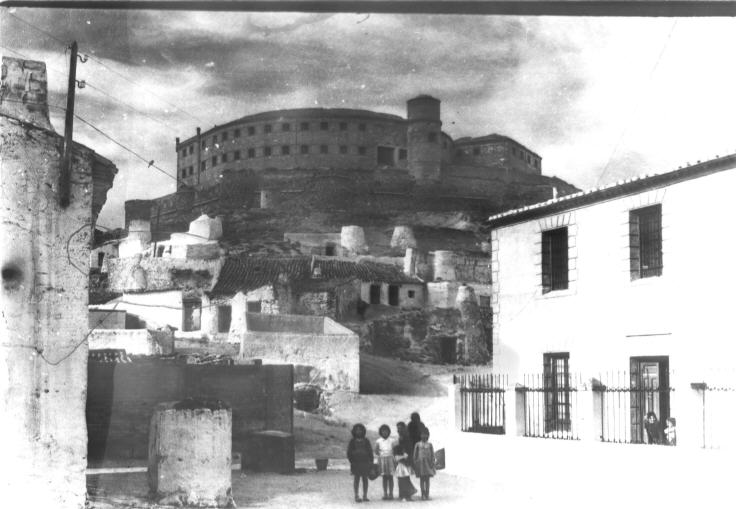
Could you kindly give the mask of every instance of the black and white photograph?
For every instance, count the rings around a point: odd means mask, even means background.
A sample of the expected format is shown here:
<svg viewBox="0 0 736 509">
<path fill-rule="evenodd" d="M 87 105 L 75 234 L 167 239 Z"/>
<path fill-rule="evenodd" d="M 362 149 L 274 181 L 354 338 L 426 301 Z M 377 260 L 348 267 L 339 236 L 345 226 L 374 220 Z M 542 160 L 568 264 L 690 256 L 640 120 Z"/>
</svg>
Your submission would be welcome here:
<svg viewBox="0 0 736 509">
<path fill-rule="evenodd" d="M 731 507 L 736 445 L 736 338 L 734 324 L 736 184 L 736 2 L 716 1 L 293 1 L 260 0 L 66 1 L 0 1 L 0 264 L 2 268 L 0 347 L 0 507 L 37 509 L 87 509 L 195 507 L 314 508 L 389 507 L 410 503 L 425 508 L 589 508 Z"/>
</svg>

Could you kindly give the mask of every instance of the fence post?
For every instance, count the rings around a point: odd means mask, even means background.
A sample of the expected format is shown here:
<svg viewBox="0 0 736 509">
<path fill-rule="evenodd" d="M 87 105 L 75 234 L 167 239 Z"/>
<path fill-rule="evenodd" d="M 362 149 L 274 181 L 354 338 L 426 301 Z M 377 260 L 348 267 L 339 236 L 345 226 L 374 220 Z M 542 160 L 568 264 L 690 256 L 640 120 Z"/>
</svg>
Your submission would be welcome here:
<svg viewBox="0 0 736 509">
<path fill-rule="evenodd" d="M 504 398 L 506 409 L 506 429 L 505 431 L 507 436 L 523 436 L 525 432 L 526 408 L 526 392 L 523 386 L 518 384 L 514 387 L 507 387 Z"/>
<path fill-rule="evenodd" d="M 581 427 L 579 435 L 580 439 L 586 441 L 602 441 L 602 405 L 603 393 L 600 389 L 601 385 L 600 381 L 592 377 L 585 385 L 579 387 L 580 423 Z"/>
<path fill-rule="evenodd" d="M 462 420 L 461 416 L 462 408 L 461 394 L 460 389 L 461 385 L 457 383 L 452 383 L 447 385 L 448 403 L 448 412 L 450 416 L 450 425 L 449 427 L 450 431 L 458 431 L 462 429 Z"/>
<path fill-rule="evenodd" d="M 676 431 L 677 429 L 677 445 L 694 448 L 702 448 L 706 446 L 705 433 L 705 410 L 707 391 L 707 384 L 704 382 L 690 383 L 690 390 L 687 390 L 687 386 L 683 386 L 682 415 L 673 415 L 677 420 Z"/>
</svg>

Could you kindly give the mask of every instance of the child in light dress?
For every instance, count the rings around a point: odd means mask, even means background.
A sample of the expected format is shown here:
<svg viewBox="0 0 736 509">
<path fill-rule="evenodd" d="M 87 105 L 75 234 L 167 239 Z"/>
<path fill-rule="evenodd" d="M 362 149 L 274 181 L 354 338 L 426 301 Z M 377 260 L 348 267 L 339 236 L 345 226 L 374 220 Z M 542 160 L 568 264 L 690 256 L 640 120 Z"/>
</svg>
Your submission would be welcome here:
<svg viewBox="0 0 736 509">
<path fill-rule="evenodd" d="M 433 446 L 428 440 L 429 436 L 429 431 L 426 427 L 422 427 L 420 434 L 420 441 L 415 446 L 413 456 L 413 462 L 415 473 L 420 479 L 421 500 L 429 500 L 430 478 L 435 475 L 435 458 Z"/>
<path fill-rule="evenodd" d="M 394 487 L 393 478 L 396 466 L 394 454 L 395 441 L 390 437 L 391 431 L 388 425 L 384 424 L 379 427 L 379 433 L 380 437 L 376 440 L 375 447 L 375 454 L 377 458 L 380 473 L 383 480 L 383 491 L 384 493 L 383 500 L 392 500 Z"/>
</svg>

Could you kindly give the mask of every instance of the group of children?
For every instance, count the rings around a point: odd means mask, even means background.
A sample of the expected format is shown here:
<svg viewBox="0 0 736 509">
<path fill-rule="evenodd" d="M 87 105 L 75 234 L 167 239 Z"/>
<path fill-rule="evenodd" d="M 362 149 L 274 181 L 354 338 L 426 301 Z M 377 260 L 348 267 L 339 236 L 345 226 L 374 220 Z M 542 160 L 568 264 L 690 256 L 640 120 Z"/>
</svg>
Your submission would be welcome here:
<svg viewBox="0 0 736 509">
<path fill-rule="evenodd" d="M 649 411 L 646 416 L 646 419 L 644 424 L 646 435 L 647 443 L 651 444 L 672 445 L 672 446 L 676 445 L 676 421 L 674 417 L 670 417 L 666 419 L 666 427 L 662 430 L 658 419 L 656 413 Z"/>
<path fill-rule="evenodd" d="M 420 480 L 421 500 L 429 500 L 430 478 L 435 475 L 435 458 L 433 446 L 429 441 L 429 430 L 422 424 L 418 414 L 414 413 L 408 426 L 403 422 L 396 423 L 397 438 L 391 437 L 391 429 L 387 424 L 380 425 L 379 436 L 373 448 L 366 436 L 366 427 L 360 423 L 353 426 L 352 433 L 353 437 L 348 446 L 347 455 L 354 478 L 353 485 L 356 502 L 367 502 L 368 480 L 372 469 L 376 469 L 383 481 L 383 500 L 392 500 L 394 496 L 394 474 L 398 480 L 398 499 L 410 501 L 417 490 L 412 483 L 410 476 L 414 473 Z M 359 486 L 362 480 L 362 499 L 359 495 Z"/>
</svg>

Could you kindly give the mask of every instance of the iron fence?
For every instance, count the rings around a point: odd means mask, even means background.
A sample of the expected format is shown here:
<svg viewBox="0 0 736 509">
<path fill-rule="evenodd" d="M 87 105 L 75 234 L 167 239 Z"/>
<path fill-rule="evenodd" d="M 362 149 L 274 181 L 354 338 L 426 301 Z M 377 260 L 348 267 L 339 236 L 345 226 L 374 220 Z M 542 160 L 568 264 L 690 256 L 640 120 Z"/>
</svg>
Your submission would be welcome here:
<svg viewBox="0 0 736 509">
<path fill-rule="evenodd" d="M 494 374 L 467 374 L 465 375 L 455 375 L 453 381 L 460 386 L 460 418 L 462 431 L 491 434 L 505 434 L 505 392 L 508 385 L 508 375 Z"/>
<path fill-rule="evenodd" d="M 533 437 L 572 440 L 579 440 L 578 387 L 582 384 L 580 375 L 570 374 L 566 369 L 558 372 L 551 371 L 540 374 L 527 374 L 523 376 L 523 386 L 518 388 L 524 395 L 524 436 Z"/>
<path fill-rule="evenodd" d="M 601 425 L 600 438 L 602 442 L 621 443 L 645 443 L 665 445 L 675 445 L 675 432 L 667 430 L 667 420 L 671 418 L 670 411 L 670 394 L 675 390 L 666 382 L 670 375 L 653 378 L 643 377 L 639 374 L 622 371 L 606 373 L 593 383 L 592 389 L 600 394 L 600 419 Z"/>
</svg>

